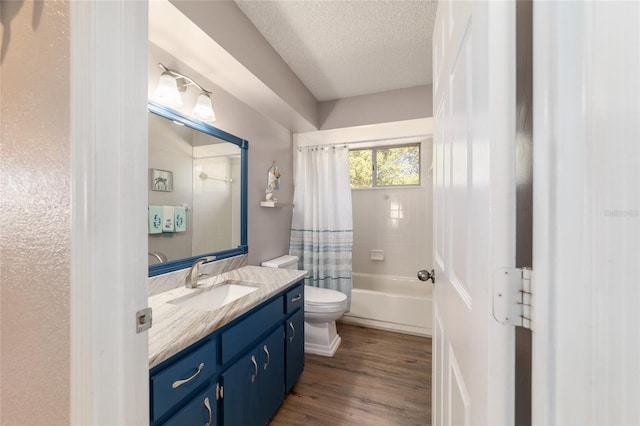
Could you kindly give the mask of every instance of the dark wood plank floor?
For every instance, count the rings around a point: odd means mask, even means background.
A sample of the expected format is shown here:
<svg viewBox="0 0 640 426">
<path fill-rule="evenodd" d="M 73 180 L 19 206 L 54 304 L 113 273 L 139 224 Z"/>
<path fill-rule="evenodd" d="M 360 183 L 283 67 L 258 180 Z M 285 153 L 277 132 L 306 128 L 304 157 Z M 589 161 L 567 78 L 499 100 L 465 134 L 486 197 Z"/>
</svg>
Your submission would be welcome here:
<svg viewBox="0 0 640 426">
<path fill-rule="evenodd" d="M 270 423 L 273 426 L 317 425 L 359 425 L 431 425 L 431 339 L 371 329 L 338 322 L 338 332 L 342 338 L 342 344 L 333 358 L 329 358 L 306 354 L 305 370 L 298 382 Z"/>
</svg>

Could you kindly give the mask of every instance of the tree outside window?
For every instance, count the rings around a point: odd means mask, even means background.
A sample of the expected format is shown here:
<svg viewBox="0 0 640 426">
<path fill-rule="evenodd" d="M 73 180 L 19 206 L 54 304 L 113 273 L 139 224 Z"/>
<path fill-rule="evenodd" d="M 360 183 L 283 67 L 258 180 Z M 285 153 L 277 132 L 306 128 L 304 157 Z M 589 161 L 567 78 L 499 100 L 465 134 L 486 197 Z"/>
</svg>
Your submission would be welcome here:
<svg viewBox="0 0 640 426">
<path fill-rule="evenodd" d="M 385 186 L 405 186 L 420 185 L 420 144 L 351 150 L 349 154 L 350 159 L 351 188 L 367 188 Z"/>
</svg>

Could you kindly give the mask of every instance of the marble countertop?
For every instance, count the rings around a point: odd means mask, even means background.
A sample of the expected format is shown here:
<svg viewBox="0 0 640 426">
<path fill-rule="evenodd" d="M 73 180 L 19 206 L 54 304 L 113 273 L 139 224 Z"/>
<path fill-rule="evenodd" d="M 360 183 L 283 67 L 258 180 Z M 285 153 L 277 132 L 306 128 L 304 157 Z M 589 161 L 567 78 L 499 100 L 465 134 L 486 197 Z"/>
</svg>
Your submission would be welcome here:
<svg viewBox="0 0 640 426">
<path fill-rule="evenodd" d="M 197 289 L 190 289 L 183 286 L 158 294 L 149 298 L 149 305 L 153 311 L 153 324 L 149 332 L 149 368 L 152 368 L 245 313 L 289 286 L 299 281 L 307 275 L 307 271 L 269 268 L 254 266 L 246 266 L 201 281 Z M 214 311 L 195 310 L 168 303 L 177 298 L 222 284 L 226 280 L 242 281 L 259 288 L 258 289 Z"/>
</svg>

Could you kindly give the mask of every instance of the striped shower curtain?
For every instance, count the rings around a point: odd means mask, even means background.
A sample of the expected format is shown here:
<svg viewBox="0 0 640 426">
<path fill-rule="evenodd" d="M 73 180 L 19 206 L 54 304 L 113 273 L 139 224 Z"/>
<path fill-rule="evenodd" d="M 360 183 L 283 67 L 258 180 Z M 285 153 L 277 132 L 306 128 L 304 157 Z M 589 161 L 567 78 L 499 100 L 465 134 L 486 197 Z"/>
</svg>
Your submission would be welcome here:
<svg viewBox="0 0 640 426">
<path fill-rule="evenodd" d="M 347 294 L 347 312 L 351 304 L 353 227 L 348 148 L 344 146 L 317 146 L 298 148 L 295 160 L 295 179 L 294 204 L 290 242 L 290 254 L 300 257 L 298 267 L 309 272 L 309 277 L 305 279 L 305 285 L 334 289 Z"/>
</svg>

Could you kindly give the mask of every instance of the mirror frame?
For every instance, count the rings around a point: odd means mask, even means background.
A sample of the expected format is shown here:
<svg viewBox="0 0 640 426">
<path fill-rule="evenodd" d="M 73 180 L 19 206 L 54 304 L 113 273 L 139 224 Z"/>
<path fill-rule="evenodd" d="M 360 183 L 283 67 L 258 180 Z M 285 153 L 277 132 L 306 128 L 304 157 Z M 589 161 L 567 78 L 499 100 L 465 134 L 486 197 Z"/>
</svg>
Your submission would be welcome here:
<svg viewBox="0 0 640 426">
<path fill-rule="evenodd" d="M 220 251 L 200 254 L 195 256 L 149 265 L 149 277 L 167 273 L 186 268 L 190 268 L 197 259 L 204 256 L 216 256 L 216 260 L 219 260 L 248 253 L 247 232 L 247 189 L 248 167 L 248 149 L 249 145 L 248 141 L 233 135 L 201 121 L 194 119 L 162 105 L 149 101 L 148 106 L 149 112 L 179 123 L 198 131 L 208 134 L 217 138 L 237 145 L 241 150 L 240 213 L 241 211 L 240 236 L 240 244 L 238 247 Z"/>
</svg>

